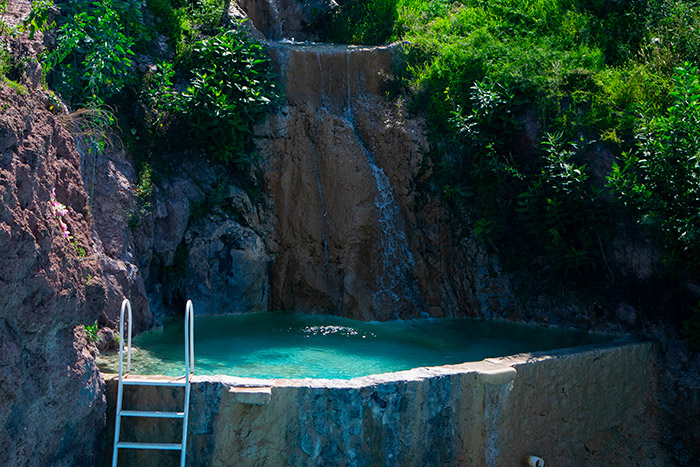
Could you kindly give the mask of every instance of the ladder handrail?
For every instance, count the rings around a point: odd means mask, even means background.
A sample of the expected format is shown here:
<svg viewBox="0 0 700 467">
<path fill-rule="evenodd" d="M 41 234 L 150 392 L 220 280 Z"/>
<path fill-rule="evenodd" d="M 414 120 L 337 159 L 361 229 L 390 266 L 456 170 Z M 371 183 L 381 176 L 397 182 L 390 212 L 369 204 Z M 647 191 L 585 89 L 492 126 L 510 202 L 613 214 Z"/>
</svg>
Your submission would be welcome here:
<svg viewBox="0 0 700 467">
<path fill-rule="evenodd" d="M 120 332 L 119 336 L 120 340 L 120 354 L 119 377 L 120 381 L 123 376 L 123 358 L 124 338 L 123 340 L 124 332 L 124 316 L 125 308 L 128 312 L 128 334 L 127 357 L 127 369 L 126 374 L 130 373 L 131 355 L 132 327 L 132 311 L 130 302 L 128 299 L 124 299 L 122 303 L 120 315 Z"/>
<path fill-rule="evenodd" d="M 124 378 L 130 374 L 131 360 L 132 320 L 132 313 L 130 301 L 125 298 L 122 303 L 120 315 L 120 349 L 119 372 L 117 406 L 112 463 L 113 467 L 117 466 L 120 430 L 122 411 Z M 194 313 L 192 301 L 188 300 L 186 304 L 185 323 L 185 399 L 183 412 L 183 427 L 182 440 L 180 444 L 181 454 L 180 466 L 185 467 L 186 446 L 190 393 L 190 381 L 194 373 Z M 128 327 L 127 332 L 127 361 L 126 374 L 123 370 L 124 346 L 124 326 L 125 310 L 127 314 Z M 130 444 L 144 446 L 148 445 L 155 449 L 170 449 L 170 448 L 152 446 L 171 446 L 166 444 L 150 443 L 132 443 Z M 153 412 L 142 412 L 150 415 Z"/>
<path fill-rule="evenodd" d="M 124 315 L 125 309 L 128 310 L 128 346 L 127 369 L 127 374 L 130 373 L 131 353 L 132 321 L 132 312 L 130 302 L 126 297 L 122 303 L 120 315 L 120 335 L 119 333 L 120 345 L 119 376 L 118 385 L 117 408 L 114 437 L 113 458 L 112 467 L 117 467 L 118 451 L 118 445 L 120 432 L 121 418 L 121 414 L 123 399 L 123 371 L 124 337 Z"/>
<path fill-rule="evenodd" d="M 192 301 L 188 300 L 186 304 L 185 321 L 185 380 L 186 384 L 185 389 L 185 399 L 183 423 L 182 445 L 180 466 L 185 467 L 187 432 L 189 410 L 190 388 L 190 379 L 194 372 L 194 313 Z"/>
<path fill-rule="evenodd" d="M 188 300 L 186 304 L 185 329 L 185 373 L 187 378 L 189 379 L 190 375 L 194 373 L 194 315 L 193 304 L 191 300 Z"/>
</svg>

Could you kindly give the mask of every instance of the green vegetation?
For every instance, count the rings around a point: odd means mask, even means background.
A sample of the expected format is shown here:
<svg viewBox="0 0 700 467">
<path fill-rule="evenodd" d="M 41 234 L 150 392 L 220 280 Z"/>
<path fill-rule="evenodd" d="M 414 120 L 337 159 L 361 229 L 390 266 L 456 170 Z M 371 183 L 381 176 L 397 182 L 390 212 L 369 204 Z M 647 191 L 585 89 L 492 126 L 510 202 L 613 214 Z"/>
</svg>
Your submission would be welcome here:
<svg viewBox="0 0 700 467">
<path fill-rule="evenodd" d="M 619 279 L 607 258 L 620 223 L 643 231 L 657 250 L 665 252 L 665 270 L 655 279 L 661 291 L 688 279 L 697 282 L 700 269 L 700 79 L 698 71 L 700 52 L 700 5 L 697 0 L 487 0 L 397 0 L 370 11 L 361 2 L 348 0 L 316 23 L 317 28 L 326 39 L 369 44 L 401 40 L 404 59 L 387 96 L 408 99 L 409 109 L 426 116 L 431 142 L 426 189 L 442 194 L 459 212 L 470 212 L 477 236 L 510 267 L 531 269 L 548 281 L 579 279 L 579 283 L 610 290 Z M 691 299 L 678 298 L 678 309 L 670 312 L 676 322 L 686 319 L 686 329 L 696 329 L 697 313 L 689 321 Z"/>
<path fill-rule="evenodd" d="M 134 229 L 140 225 L 142 220 L 149 212 L 151 208 L 150 198 L 153 190 L 152 179 L 153 172 L 150 164 L 144 163 L 140 170 L 137 183 L 135 189 L 136 194 L 135 205 L 127 214 L 127 221 L 130 228 Z"/>
<path fill-rule="evenodd" d="M 633 209 L 639 223 L 648 227 L 660 237 L 668 252 L 668 258 L 676 268 L 690 269 L 694 273 L 700 272 L 700 74 L 697 67 L 686 62 L 683 67 L 677 68 L 671 95 L 671 104 L 665 112 L 656 114 L 650 113 L 641 120 L 636 139 L 636 147 L 622 155 L 620 162 L 613 167 L 610 180 L 623 202 Z"/>
<path fill-rule="evenodd" d="M 700 12 L 696 1 L 649 0 L 629 2 L 561 0 L 460 0 L 395 0 L 370 11 L 362 2 L 345 1 L 323 20 L 332 27 L 320 30 L 327 38 L 369 43 L 404 39 L 405 64 L 393 89 L 411 97 L 410 107 L 426 115 L 432 141 L 430 186 L 456 205 L 472 206 L 479 217 L 476 227 L 478 237 L 516 262 L 532 247 L 547 258 L 546 267 L 566 273 L 562 277 L 597 275 L 608 270 L 603 244 L 609 235 L 615 204 L 608 201 L 610 192 L 636 211 L 635 217 L 664 234 L 671 256 L 687 258 L 695 247 L 696 195 L 689 186 L 695 174 L 691 160 L 697 153 L 690 130 L 693 120 L 692 68 L 678 79 L 675 69 L 685 61 L 697 60 L 700 49 Z M 590 178 L 590 154 L 600 146 L 622 157 L 607 188 L 602 177 Z M 676 163 L 668 163 L 668 144 L 678 145 Z M 669 176 L 685 185 L 666 183 L 668 192 L 654 188 Z M 389 32 L 375 37 L 364 33 L 368 30 Z"/>
<path fill-rule="evenodd" d="M 96 321 L 94 324 L 90 325 L 84 325 L 87 340 L 90 343 L 96 344 L 99 340 L 100 339 L 98 335 L 98 324 Z"/>
<path fill-rule="evenodd" d="M 136 155 L 140 167 L 146 167 L 160 148 L 178 147 L 178 152 L 190 150 L 202 152 L 239 170 L 246 168 L 252 159 L 249 138 L 252 125 L 279 97 L 267 57 L 261 46 L 250 39 L 241 23 L 228 21 L 224 14 L 226 2 L 217 0 L 57 0 L 56 5 L 60 13 L 52 24 L 48 23 L 50 2 L 37 2 L 25 27 L 32 32 L 54 27 L 56 34 L 56 45 L 46 51 L 44 58 L 48 84 L 74 109 L 101 109 L 116 114 L 113 123 L 130 130 L 122 137 Z M 148 50 L 156 35 L 143 16 L 147 7 L 153 15 L 157 32 L 163 33 L 176 53 L 172 58 L 156 57 L 157 65 L 145 74 L 139 71 L 136 60 L 137 53 Z M 174 145 L 160 144 L 171 139 Z"/>
<path fill-rule="evenodd" d="M 186 62 L 191 64 L 189 83 L 185 91 L 178 91 L 174 88 L 172 80 L 176 73 L 174 68 L 165 64 L 150 76 L 148 84 L 144 90 L 144 99 L 151 111 L 153 125 L 161 129 L 166 121 L 180 119 L 187 123 L 188 131 L 194 139 L 206 145 L 211 155 L 222 162 L 233 163 L 244 169 L 251 163 L 248 141 L 251 127 L 279 97 L 274 79 L 269 66 L 269 60 L 260 45 L 253 42 L 238 24 L 238 29 L 222 30 L 215 35 L 196 42 L 186 56 Z"/>
<path fill-rule="evenodd" d="M 22 84 L 19 79 L 21 73 L 22 63 L 12 50 L 17 38 L 17 31 L 5 22 L 5 16 L 7 12 L 8 4 L 8 0 L 0 0 L 0 83 L 4 83 L 20 95 L 26 95 L 28 91 L 25 85 Z"/>
<path fill-rule="evenodd" d="M 57 91 L 74 107 L 95 107 L 105 103 L 123 91 L 126 86 L 136 80 L 136 74 L 133 62 L 134 50 L 137 40 L 145 40 L 140 1 L 136 0 L 58 0 L 55 5 L 63 13 L 57 17 L 55 25 L 56 35 L 56 47 L 46 52 L 44 67 L 48 70 L 47 81 L 50 87 Z"/>
</svg>

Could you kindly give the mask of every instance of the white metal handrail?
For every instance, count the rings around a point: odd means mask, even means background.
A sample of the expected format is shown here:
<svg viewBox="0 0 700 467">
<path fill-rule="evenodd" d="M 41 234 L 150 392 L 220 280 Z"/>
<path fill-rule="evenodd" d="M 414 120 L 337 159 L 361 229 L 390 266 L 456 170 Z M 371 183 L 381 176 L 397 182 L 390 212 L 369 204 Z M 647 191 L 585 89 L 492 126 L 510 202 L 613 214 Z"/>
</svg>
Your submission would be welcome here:
<svg viewBox="0 0 700 467">
<path fill-rule="evenodd" d="M 194 314 L 192 301 L 188 300 L 186 304 L 185 321 L 185 378 L 186 382 L 185 391 L 185 402 L 183 424 L 181 459 L 180 463 L 181 467 L 185 466 L 187 432 L 189 409 L 190 389 L 191 378 L 194 374 Z"/>
<path fill-rule="evenodd" d="M 191 378 L 194 374 L 194 312 L 191 300 L 187 300 L 185 318 L 185 372 L 184 381 L 175 380 L 169 381 L 141 379 L 126 380 L 130 373 L 131 357 L 132 323 L 132 312 L 130 303 L 128 299 L 123 300 L 120 315 L 120 355 L 117 406 L 112 467 L 117 466 L 119 448 L 142 449 L 181 450 L 180 466 L 185 467 L 186 448 Z M 182 439 L 181 443 L 152 443 L 120 442 L 119 440 L 122 416 L 152 417 L 182 419 L 183 423 Z M 185 387 L 185 398 L 183 412 L 172 412 L 129 410 L 122 410 L 124 385 L 163 386 Z M 127 332 L 127 363 L 126 372 L 123 371 L 124 343 L 124 326 L 125 310 L 127 314 L 128 327 Z"/>
</svg>

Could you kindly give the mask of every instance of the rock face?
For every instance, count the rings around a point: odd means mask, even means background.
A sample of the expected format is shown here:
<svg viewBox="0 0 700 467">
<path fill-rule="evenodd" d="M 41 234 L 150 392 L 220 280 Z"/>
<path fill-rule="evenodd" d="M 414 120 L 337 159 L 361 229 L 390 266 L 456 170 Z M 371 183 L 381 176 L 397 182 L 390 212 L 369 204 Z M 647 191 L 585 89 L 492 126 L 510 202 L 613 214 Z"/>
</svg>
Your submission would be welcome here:
<svg viewBox="0 0 700 467">
<path fill-rule="evenodd" d="M 289 38 L 301 41 L 317 39 L 309 33 L 307 26 L 320 15 L 338 5 L 334 0 L 313 0 L 309 1 L 289 0 L 238 0 L 231 3 L 229 14 L 235 17 L 245 17 L 249 19 L 256 30 L 260 32 L 263 39 L 278 40 L 285 38 Z"/>
<path fill-rule="evenodd" d="M 94 465 L 97 461 L 97 440 L 104 425 L 105 409 L 104 386 L 94 362 L 95 344 L 88 341 L 83 325 L 116 326 L 120 304 L 125 296 L 132 299 L 136 330 L 152 327 L 154 319 L 148 307 L 144 285 L 133 256 L 133 243 L 125 219 L 134 202 L 133 188 L 134 174 L 130 163 L 123 152 L 116 149 L 91 155 L 75 140 L 69 131 L 85 114 L 52 113 L 48 111 L 49 98 L 40 88 L 41 69 L 35 59 L 42 47 L 42 39 L 39 33 L 33 42 L 22 36 L 13 43 L 26 59 L 20 77 L 23 86 L 13 88 L 0 84 L 0 236 L 0 342 L 3 357 L 0 366 L 0 465 Z M 29 14 L 31 2 L 19 0 L 10 4 L 6 19 L 14 26 Z"/>
<path fill-rule="evenodd" d="M 472 314 L 490 315 L 511 305 L 507 283 L 500 283 L 498 267 L 474 242 L 455 242 L 451 226 L 442 220 L 447 217 L 438 200 L 418 200 L 417 186 L 427 144 L 423 121 L 408 117 L 397 104 L 388 102 L 383 95 L 384 83 L 391 74 L 393 57 L 400 45 L 376 47 L 355 47 L 277 42 L 268 44 L 270 53 L 283 76 L 288 105 L 256 129 L 258 149 L 266 164 L 266 180 L 273 200 L 276 223 L 273 250 L 275 257 L 271 275 L 271 307 L 332 313 L 365 320 Z"/>
<path fill-rule="evenodd" d="M 156 179 L 151 197 L 152 209 L 140 218 L 135 230 L 136 255 L 145 279 L 151 307 L 160 312 L 184 312 L 184 302 L 189 299 L 194 301 L 196 314 L 221 314 L 268 310 L 269 270 L 270 256 L 264 239 L 269 237 L 270 223 L 263 205 L 254 205 L 246 192 L 233 184 L 223 168 L 189 161 L 181 160 L 173 174 Z"/>
<path fill-rule="evenodd" d="M 134 321 L 134 332 L 141 332 L 158 323 L 150 308 L 143 279 L 135 253 L 135 243 L 132 232 L 128 226 L 130 217 L 136 208 L 137 202 L 134 190 L 136 175 L 130 160 L 122 149 L 113 147 L 106 151 L 95 154 L 89 152 L 79 145 L 78 149 L 81 154 L 81 171 L 90 200 L 93 232 L 93 241 L 97 244 L 96 255 L 103 270 L 102 279 L 111 293 L 106 294 L 104 302 L 90 304 L 98 310 L 104 310 L 100 317 L 100 324 L 118 330 L 119 312 L 123 298 L 128 298 L 131 302 Z"/>
<path fill-rule="evenodd" d="M 0 214 L 0 341 L 2 348 L 0 379 L 0 463 L 4 465 L 24 465 L 31 460 L 33 465 L 84 465 L 95 461 L 97 436 L 103 425 L 105 407 L 103 384 L 88 348 L 81 324 L 93 324 L 116 291 L 107 278 L 100 246 L 91 235 L 89 200 L 81 179 L 79 154 L 71 136 L 37 97 L 38 91 L 32 90 L 22 96 L 2 84 L 0 92 L 0 191 L 2 198 Z M 65 225 L 75 244 L 64 235 L 61 224 Z M 52 197 L 66 208 L 51 204 Z"/>
</svg>

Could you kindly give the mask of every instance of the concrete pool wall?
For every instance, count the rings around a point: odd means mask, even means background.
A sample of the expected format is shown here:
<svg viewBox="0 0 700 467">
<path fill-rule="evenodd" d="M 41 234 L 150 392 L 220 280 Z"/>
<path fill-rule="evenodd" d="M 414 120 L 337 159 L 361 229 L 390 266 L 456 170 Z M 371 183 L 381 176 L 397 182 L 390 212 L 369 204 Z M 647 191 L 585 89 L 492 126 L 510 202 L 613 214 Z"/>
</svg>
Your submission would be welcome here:
<svg viewBox="0 0 700 467">
<path fill-rule="evenodd" d="M 452 465 L 519 466 L 524 455 L 540 455 L 548 466 L 664 464 L 649 404 L 655 393 L 654 351 L 651 343 L 614 343 L 429 368 L 343 380 L 259 380 L 229 377 L 195 377 L 192 392 L 188 438 L 187 464 L 200 466 L 258 465 L 393 465 Z M 124 407 L 173 410 L 182 396 L 175 389 L 131 387 L 125 392 Z M 177 425 L 159 420 L 130 421 L 134 426 L 124 425 L 123 440 L 174 442 L 179 440 Z M 110 460 L 117 384 L 114 375 L 106 375 L 108 404 L 107 433 L 104 440 L 105 463 Z M 120 451 L 120 465 L 163 465 L 172 453 Z"/>
</svg>

